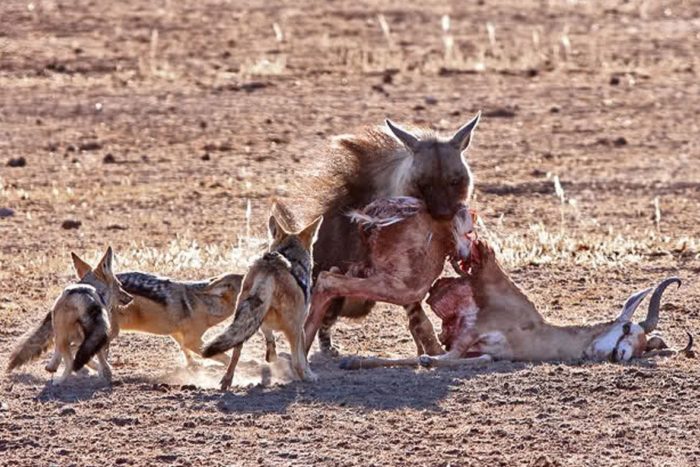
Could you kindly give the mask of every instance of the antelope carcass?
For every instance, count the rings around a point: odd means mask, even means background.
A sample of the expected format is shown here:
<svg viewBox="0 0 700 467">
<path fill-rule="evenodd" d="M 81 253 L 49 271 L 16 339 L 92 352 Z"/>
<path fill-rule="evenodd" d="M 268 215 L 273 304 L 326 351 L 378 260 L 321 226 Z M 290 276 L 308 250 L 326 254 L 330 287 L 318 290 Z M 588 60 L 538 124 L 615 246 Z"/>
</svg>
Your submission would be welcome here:
<svg viewBox="0 0 700 467">
<path fill-rule="evenodd" d="M 334 298 L 343 297 L 385 302 L 402 306 L 413 304 L 424 299 L 433 283 L 442 272 L 448 255 L 453 261 L 466 260 L 470 252 L 472 225 L 472 215 L 464 205 L 451 220 L 439 220 L 432 218 L 422 200 L 410 197 L 395 197 L 376 200 L 362 210 L 350 213 L 351 218 L 359 225 L 369 249 L 369 261 L 365 264 L 353 264 L 346 274 L 330 271 L 321 272 L 317 279 L 312 298 L 309 316 L 305 325 L 306 346 L 308 351 L 329 305 Z M 423 319 L 410 320 L 409 327 L 420 355 L 427 337 L 435 339 L 432 324 L 423 315 Z"/>
<path fill-rule="evenodd" d="M 525 294 L 509 277 L 498 262 L 494 251 L 484 240 L 475 240 L 472 245 L 472 252 L 468 260 L 462 263 L 462 277 L 439 279 L 431 289 L 428 303 L 443 322 L 440 340 L 447 350 L 445 354 L 435 357 L 424 356 L 404 359 L 350 358 L 341 362 L 341 367 L 351 369 L 390 366 L 453 366 L 482 364 L 494 360 L 526 361 L 609 360 L 614 362 L 658 354 L 665 345 L 659 337 L 649 335 L 657 326 L 662 295 L 669 285 L 682 283 L 678 278 L 668 278 L 659 283 L 653 291 L 646 318 L 638 324 L 632 321 L 633 314 L 644 298 L 651 292 L 651 288 L 634 293 L 626 301 L 619 316 L 614 320 L 590 325 L 564 326 L 555 325 L 546 321 Z M 693 337 L 683 352 L 689 353 Z"/>
</svg>

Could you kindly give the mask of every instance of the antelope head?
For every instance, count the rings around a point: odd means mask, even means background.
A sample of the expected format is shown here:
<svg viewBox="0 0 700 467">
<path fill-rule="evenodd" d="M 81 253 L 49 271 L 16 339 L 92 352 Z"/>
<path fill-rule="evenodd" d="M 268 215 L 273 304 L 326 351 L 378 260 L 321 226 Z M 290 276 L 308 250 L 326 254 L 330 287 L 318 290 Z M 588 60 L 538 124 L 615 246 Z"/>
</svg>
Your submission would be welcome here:
<svg viewBox="0 0 700 467">
<path fill-rule="evenodd" d="M 661 299 L 664 291 L 670 285 L 675 283 L 680 287 L 681 283 L 680 279 L 673 277 L 664 280 L 656 286 L 652 294 L 646 318 L 642 322 L 636 323 L 632 321 L 633 314 L 639 305 L 653 288 L 649 288 L 632 294 L 626 301 L 618 318 L 614 321 L 602 332 L 596 336 L 584 353 L 585 358 L 597 360 L 609 360 L 613 362 L 627 361 L 634 357 L 643 357 L 646 352 L 664 347 L 666 346 L 658 336 L 649 336 L 658 324 Z"/>
</svg>

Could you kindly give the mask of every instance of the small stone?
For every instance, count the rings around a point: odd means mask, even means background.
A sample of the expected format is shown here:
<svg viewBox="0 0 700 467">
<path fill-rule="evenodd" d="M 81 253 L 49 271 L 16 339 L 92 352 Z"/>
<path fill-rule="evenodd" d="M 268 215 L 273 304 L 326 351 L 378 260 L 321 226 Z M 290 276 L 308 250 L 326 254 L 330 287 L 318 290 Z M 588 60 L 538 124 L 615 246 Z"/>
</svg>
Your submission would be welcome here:
<svg viewBox="0 0 700 467">
<path fill-rule="evenodd" d="M 26 159 L 23 157 L 19 157 L 15 158 L 11 158 L 7 163 L 7 166 L 16 168 L 20 167 L 24 167 L 28 164 L 27 163 Z"/>
<path fill-rule="evenodd" d="M 68 407 L 61 410 L 62 411 L 58 414 L 61 416 L 65 416 L 74 415 L 76 414 L 76 410 L 72 408 Z"/>
<path fill-rule="evenodd" d="M 184 422 L 183 425 L 184 428 L 194 428 L 196 427 L 196 423 L 191 421 L 186 421 L 188 422 Z"/>
<path fill-rule="evenodd" d="M 559 113 L 560 111 L 560 107 L 555 105 L 550 108 L 550 113 Z"/>
<path fill-rule="evenodd" d="M 65 220 L 61 225 L 62 228 L 68 230 L 81 228 L 82 222 L 78 220 L 72 220 L 68 219 L 70 220 Z"/>
<path fill-rule="evenodd" d="M 112 153 L 108 153 L 104 156 L 103 161 L 103 163 L 108 164 L 112 164 L 116 163 L 116 160 Z"/>
<path fill-rule="evenodd" d="M 429 96 L 425 97 L 425 103 L 428 105 L 435 105 L 438 103 L 438 99 L 433 96 Z"/>
<path fill-rule="evenodd" d="M 612 76 L 610 80 L 610 85 L 615 86 L 619 85 L 620 83 L 620 78 L 617 76 Z"/>
<path fill-rule="evenodd" d="M 211 160 L 211 157 L 209 153 L 207 152 L 201 156 L 201 160 L 203 161 L 207 161 Z"/>
<path fill-rule="evenodd" d="M 15 215 L 15 211 L 13 209 L 9 208 L 0 208 L 0 219 L 2 218 L 6 218 L 11 217 Z"/>
<path fill-rule="evenodd" d="M 628 144 L 626 138 L 622 137 L 617 137 L 613 142 L 614 145 L 620 147 L 620 146 L 624 146 Z"/>
<path fill-rule="evenodd" d="M 82 151 L 89 151 L 102 149 L 102 144 L 98 142 L 94 141 L 90 141 L 92 142 L 86 142 L 79 145 L 79 149 Z"/>
</svg>

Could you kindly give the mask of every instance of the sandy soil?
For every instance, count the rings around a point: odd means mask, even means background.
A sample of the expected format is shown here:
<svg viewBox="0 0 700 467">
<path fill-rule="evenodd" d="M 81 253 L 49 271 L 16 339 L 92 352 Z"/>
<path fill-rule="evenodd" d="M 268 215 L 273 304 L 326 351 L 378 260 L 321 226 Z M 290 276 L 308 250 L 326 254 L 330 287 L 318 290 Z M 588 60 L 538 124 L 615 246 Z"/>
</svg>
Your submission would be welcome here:
<svg viewBox="0 0 700 467">
<path fill-rule="evenodd" d="M 681 291 L 669 293 L 659 328 L 674 346 L 684 345 L 684 329 L 700 330 L 700 212 L 699 79 L 700 6 L 695 2 L 425 1 L 350 2 L 218 1 L 8 1 L 0 5 L 0 207 L 12 209 L 15 215 L 0 218 L 0 365 L 19 336 L 38 321 L 60 289 L 71 280 L 68 252 L 74 250 L 94 259 L 111 242 L 120 256 L 119 268 L 140 268 L 187 279 L 242 269 L 261 236 L 272 197 L 290 198 L 292 185 L 320 163 L 330 136 L 382 122 L 384 118 L 454 130 L 480 108 L 484 113 L 469 158 L 477 178 L 476 204 L 486 224 L 504 242 L 508 267 L 548 318 L 561 322 L 590 322 L 613 317 L 628 294 L 675 273 L 686 281 Z M 317 384 L 290 383 L 286 366 L 263 365 L 261 337 L 247 345 L 234 390 L 224 395 L 213 388 L 223 368 L 210 364 L 197 371 L 186 371 L 175 344 L 165 337 L 121 335 L 113 350 L 116 384 L 107 388 L 96 376 L 78 377 L 65 387 L 54 388 L 40 361 L 0 380 L 0 454 L 3 465 L 578 465 L 699 465 L 700 370 L 696 359 L 666 359 L 628 364 L 497 364 L 478 370 L 381 370 L 346 372 L 312 350 L 312 365 L 321 378 Z M 382 305 L 363 322 L 341 322 L 334 333 L 344 355 L 409 355 L 414 352 L 402 310 Z M 566 203 L 555 194 L 554 174 L 561 180 Z M 76 230 L 61 227 L 67 219 L 82 222 Z"/>
</svg>

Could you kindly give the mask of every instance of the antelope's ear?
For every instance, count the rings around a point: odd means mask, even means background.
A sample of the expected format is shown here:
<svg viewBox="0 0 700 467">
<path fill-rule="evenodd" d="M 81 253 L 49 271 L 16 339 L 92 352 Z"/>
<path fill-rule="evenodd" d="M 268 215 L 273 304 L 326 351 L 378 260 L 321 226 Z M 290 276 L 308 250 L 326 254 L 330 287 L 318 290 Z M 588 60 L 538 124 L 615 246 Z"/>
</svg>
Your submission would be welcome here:
<svg viewBox="0 0 700 467">
<path fill-rule="evenodd" d="M 301 231 L 298 235 L 303 244 L 309 249 L 315 242 L 317 238 L 320 227 L 323 221 L 323 216 L 320 216 L 314 220 L 314 221 Z"/>
<path fill-rule="evenodd" d="M 386 118 L 385 122 L 387 126 L 393 135 L 408 149 L 412 152 L 416 151 L 419 140 L 416 136 L 404 129 L 395 124 L 390 120 Z"/>
<path fill-rule="evenodd" d="M 480 120 L 481 112 L 480 110 L 475 117 L 467 123 L 460 128 L 453 136 L 450 141 L 451 145 L 463 152 L 470 146 L 471 139 L 473 132 Z"/>
<path fill-rule="evenodd" d="M 92 267 L 83 260 L 76 254 L 73 252 L 71 252 L 71 256 L 76 274 L 79 280 L 82 280 L 86 274 L 92 271 Z"/>
<path fill-rule="evenodd" d="M 656 350 L 668 349 L 668 347 L 662 338 L 658 336 L 652 336 L 647 339 L 646 343 L 645 352 Z"/>
<path fill-rule="evenodd" d="M 112 268 L 113 262 L 113 251 L 110 245 L 102 258 L 98 264 L 96 270 L 100 272 L 104 277 L 112 277 L 114 276 Z"/>
<path fill-rule="evenodd" d="M 647 288 L 647 289 L 637 292 L 633 294 L 628 298 L 623 306 L 621 313 L 616 320 L 616 322 L 626 322 L 630 321 L 633 315 L 637 308 L 646 296 L 653 288 Z"/>
</svg>

